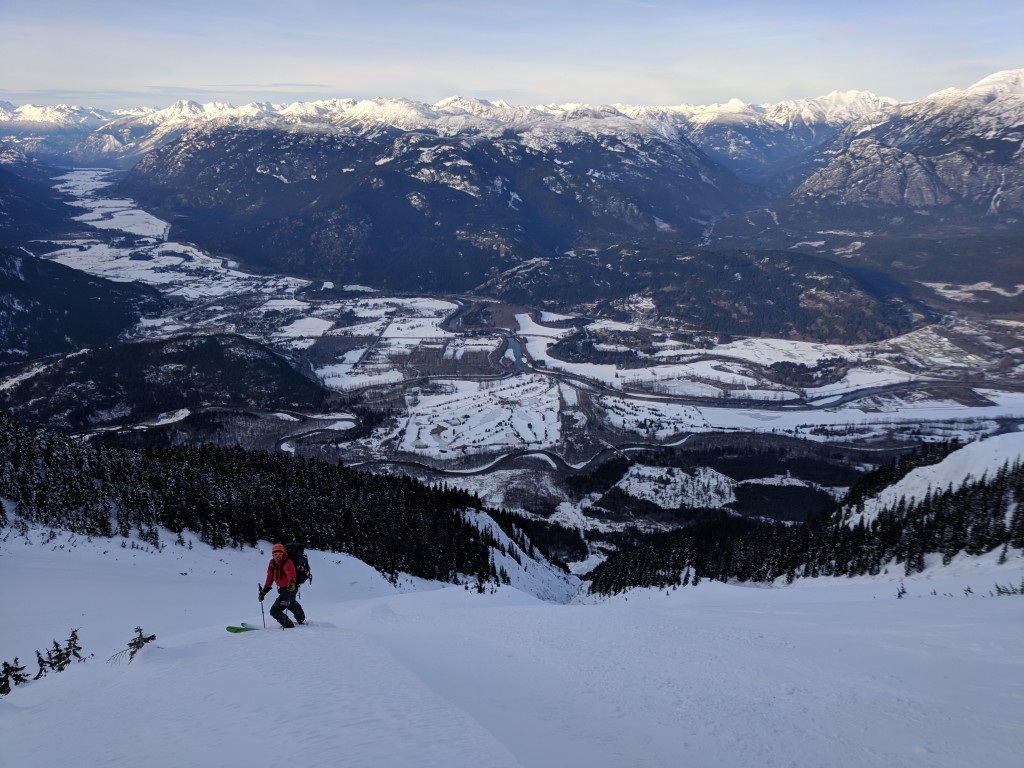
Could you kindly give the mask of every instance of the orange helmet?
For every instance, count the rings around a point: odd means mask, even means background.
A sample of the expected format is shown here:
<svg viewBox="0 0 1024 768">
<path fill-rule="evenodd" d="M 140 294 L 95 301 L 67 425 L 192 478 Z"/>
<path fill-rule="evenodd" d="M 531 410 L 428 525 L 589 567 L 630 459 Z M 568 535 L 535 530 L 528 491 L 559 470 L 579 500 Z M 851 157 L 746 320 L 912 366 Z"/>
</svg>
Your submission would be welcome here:
<svg viewBox="0 0 1024 768">
<path fill-rule="evenodd" d="M 275 554 L 279 552 L 286 555 L 286 548 L 282 544 L 278 543 L 273 546 L 272 550 L 272 554 Z"/>
</svg>

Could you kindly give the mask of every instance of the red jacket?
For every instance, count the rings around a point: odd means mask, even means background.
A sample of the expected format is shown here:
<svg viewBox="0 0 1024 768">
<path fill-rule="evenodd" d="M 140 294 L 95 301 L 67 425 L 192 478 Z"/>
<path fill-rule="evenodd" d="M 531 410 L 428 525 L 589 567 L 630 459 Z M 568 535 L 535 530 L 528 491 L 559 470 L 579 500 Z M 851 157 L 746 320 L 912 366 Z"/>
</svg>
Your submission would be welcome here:
<svg viewBox="0 0 1024 768">
<path fill-rule="evenodd" d="M 279 565 L 272 558 L 269 564 L 264 588 L 268 591 L 272 582 L 281 589 L 296 581 L 296 571 L 293 562 L 286 556 Z"/>
</svg>

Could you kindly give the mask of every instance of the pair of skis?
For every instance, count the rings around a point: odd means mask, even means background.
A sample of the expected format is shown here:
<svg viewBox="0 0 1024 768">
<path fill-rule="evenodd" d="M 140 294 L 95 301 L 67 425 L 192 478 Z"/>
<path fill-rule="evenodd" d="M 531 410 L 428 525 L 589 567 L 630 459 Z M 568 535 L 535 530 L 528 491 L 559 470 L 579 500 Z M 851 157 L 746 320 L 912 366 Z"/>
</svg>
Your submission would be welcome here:
<svg viewBox="0 0 1024 768">
<path fill-rule="evenodd" d="M 244 622 L 241 622 L 240 625 L 233 625 L 225 627 L 229 633 L 240 633 L 258 630 L 263 630 L 268 628 L 257 625 Z M 295 625 L 298 626 L 309 626 L 308 620 L 304 625 Z"/>
<path fill-rule="evenodd" d="M 226 626 L 227 631 L 233 633 L 240 633 L 245 632 L 265 629 L 265 627 L 255 625 L 243 622 L 239 625 Z"/>
</svg>

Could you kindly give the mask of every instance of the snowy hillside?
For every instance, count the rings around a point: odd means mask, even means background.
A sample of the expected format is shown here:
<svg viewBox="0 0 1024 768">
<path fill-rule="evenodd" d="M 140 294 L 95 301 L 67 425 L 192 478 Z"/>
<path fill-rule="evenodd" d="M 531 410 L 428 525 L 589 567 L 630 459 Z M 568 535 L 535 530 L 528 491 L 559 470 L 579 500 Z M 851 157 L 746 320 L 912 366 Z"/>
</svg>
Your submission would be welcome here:
<svg viewBox="0 0 1024 768">
<path fill-rule="evenodd" d="M 863 513 L 850 515 L 847 522 L 854 527 L 862 517 L 869 524 L 882 509 L 894 507 L 902 497 L 909 503 L 913 500 L 922 501 L 930 491 L 934 494 L 950 488 L 955 489 L 967 481 L 977 481 L 987 474 L 991 479 L 1006 462 L 1012 463 L 1024 460 L 1024 433 L 1016 432 L 992 437 L 971 443 L 949 455 L 939 463 L 912 470 L 907 476 L 864 503 Z"/>
<path fill-rule="evenodd" d="M 168 547 L 162 554 L 38 529 L 22 537 L 8 528 L 0 538 L 0 591 L 6 610 L 1 652 L 8 662 L 16 655 L 34 675 L 34 654 L 77 628 L 86 661 L 22 686 L 0 700 L 0 736 L 4 765 L 49 768 L 104 766 L 273 766 L 287 756 L 305 766 L 553 768 L 557 766 L 853 766 L 1009 768 L 1018 763 L 1024 710 L 1021 682 L 1024 596 L 986 597 L 996 584 L 1020 583 L 1024 565 L 1019 553 L 1001 567 L 992 559 L 964 560 L 906 581 L 907 597 L 899 600 L 894 579 L 803 581 L 791 588 L 751 588 L 710 582 L 665 594 L 643 590 L 599 604 L 545 602 L 508 586 L 487 594 L 402 579 L 397 588 L 351 557 L 313 553 L 314 582 L 301 593 L 312 627 L 231 635 L 223 627 L 243 620 L 262 624 L 255 593 L 270 551 Z M 135 625 L 157 636 L 131 663 L 105 663 L 133 637 Z"/>
</svg>

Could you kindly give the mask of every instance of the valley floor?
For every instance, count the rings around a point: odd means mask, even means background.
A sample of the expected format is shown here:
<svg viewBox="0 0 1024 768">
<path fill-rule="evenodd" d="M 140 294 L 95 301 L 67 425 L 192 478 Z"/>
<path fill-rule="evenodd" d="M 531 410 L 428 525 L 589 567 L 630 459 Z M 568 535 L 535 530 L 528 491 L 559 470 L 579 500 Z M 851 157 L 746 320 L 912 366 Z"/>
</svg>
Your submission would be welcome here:
<svg viewBox="0 0 1024 768">
<path fill-rule="evenodd" d="M 41 530 L 22 537 L 7 529 L 0 536 L 0 597 L 6 609 L 0 654 L 9 662 L 16 655 L 34 675 L 34 653 L 77 628 L 87 661 L 15 689 L 0 701 L 0 741 L 7 766 L 272 766 L 287 760 L 307 766 L 527 767 L 584 766 L 900 766 L 1009 768 L 1018 764 L 1024 741 L 1024 595 L 988 596 L 996 584 L 1021 585 L 1024 555 L 963 560 L 905 581 L 907 596 L 897 600 L 900 578 L 800 582 L 789 588 L 763 588 L 713 583 L 666 592 L 638 591 L 606 601 L 551 604 L 507 587 L 488 595 L 405 579 L 395 588 L 363 564 L 345 556 L 314 553 L 314 584 L 303 588 L 302 601 L 315 627 L 229 635 L 224 625 L 261 621 L 255 586 L 263 579 L 269 552 L 167 546 L 162 554 L 63 534 L 44 544 Z M 130 663 L 104 663 L 131 639 L 136 625 L 158 637 Z"/>
</svg>

